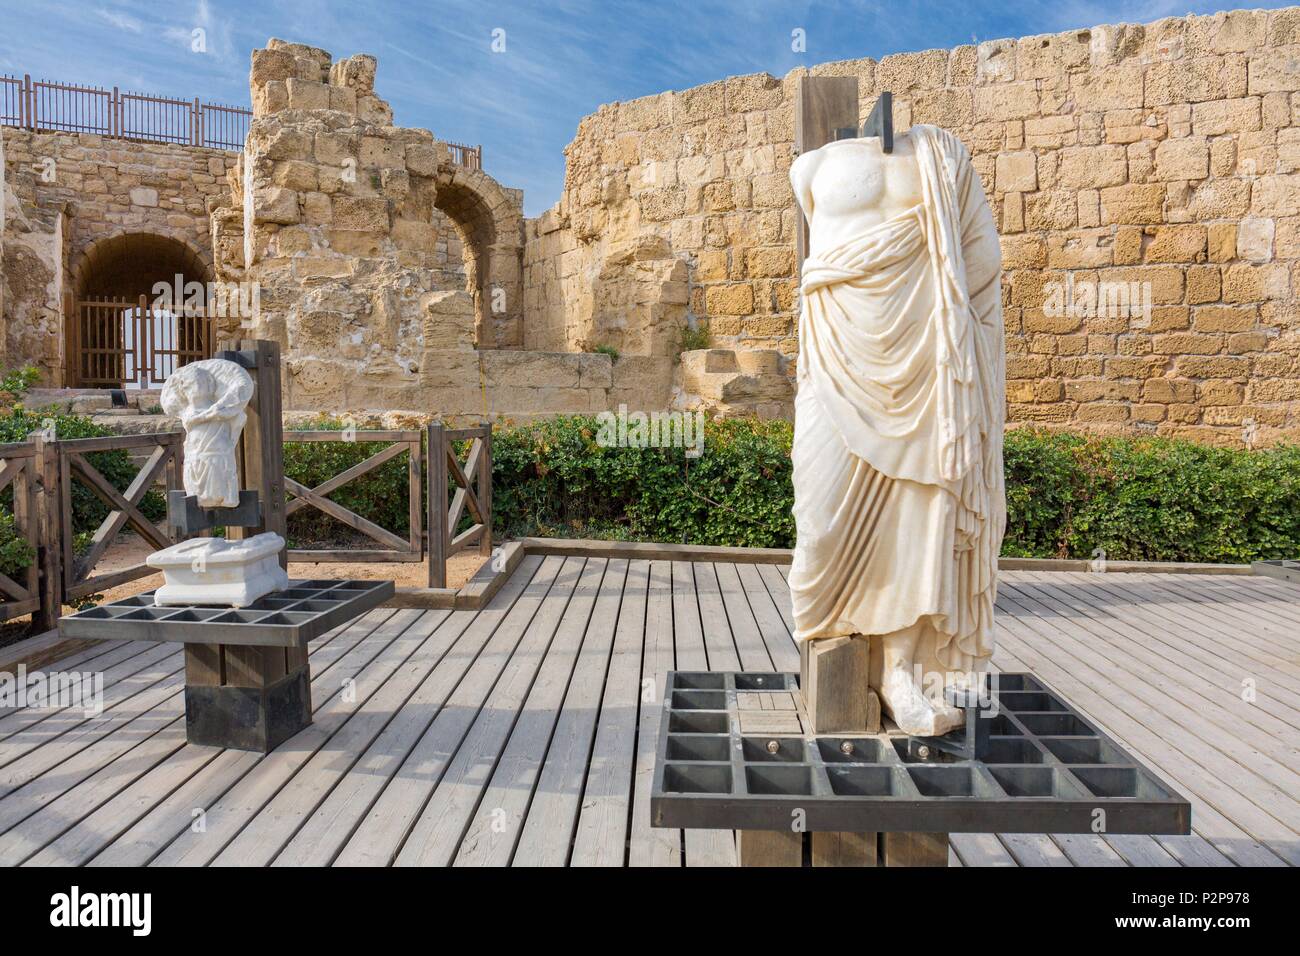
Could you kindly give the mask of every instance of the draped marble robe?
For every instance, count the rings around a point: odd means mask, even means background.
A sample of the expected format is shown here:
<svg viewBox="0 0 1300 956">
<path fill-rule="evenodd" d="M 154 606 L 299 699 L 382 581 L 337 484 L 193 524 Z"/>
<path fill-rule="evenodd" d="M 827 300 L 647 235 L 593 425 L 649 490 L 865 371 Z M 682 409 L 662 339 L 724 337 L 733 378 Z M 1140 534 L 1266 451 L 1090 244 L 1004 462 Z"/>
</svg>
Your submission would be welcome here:
<svg viewBox="0 0 1300 956">
<path fill-rule="evenodd" d="M 810 257 L 803 264 L 797 399 L 793 457 L 797 543 L 789 579 L 797 640 L 856 634 L 886 635 L 919 623 L 921 632 L 913 662 L 926 674 L 981 671 L 993 651 L 996 566 L 1006 519 L 1002 452 L 1005 364 L 1000 281 L 1000 249 L 991 211 L 965 148 L 955 136 L 934 126 L 916 125 L 907 134 L 914 143 L 923 201 L 902 214 L 864 228 L 843 244 Z"/>
</svg>

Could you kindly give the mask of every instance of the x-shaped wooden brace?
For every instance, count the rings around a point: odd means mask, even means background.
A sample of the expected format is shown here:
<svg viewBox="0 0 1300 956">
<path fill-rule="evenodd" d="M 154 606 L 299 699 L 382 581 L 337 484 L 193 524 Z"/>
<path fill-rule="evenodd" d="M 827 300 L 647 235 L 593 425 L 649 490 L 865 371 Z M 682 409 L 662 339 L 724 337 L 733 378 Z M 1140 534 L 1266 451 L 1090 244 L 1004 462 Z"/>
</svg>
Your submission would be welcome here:
<svg viewBox="0 0 1300 956">
<path fill-rule="evenodd" d="M 409 449 L 408 444 L 397 442 L 312 489 L 285 476 L 285 489 L 296 498 L 286 505 L 286 517 L 305 507 L 314 507 L 344 524 L 367 535 L 382 544 L 397 551 L 411 552 L 411 543 L 325 497 L 345 484 L 370 471 Z"/>
<path fill-rule="evenodd" d="M 159 549 L 169 547 L 172 543 L 139 509 L 139 505 L 175 452 L 175 445 L 161 445 L 155 448 L 124 493 L 120 492 L 78 452 L 68 453 L 69 466 L 92 492 L 112 510 L 94 533 L 91 548 L 75 563 L 73 585 L 85 581 L 125 523 L 129 523 L 142 537 Z"/>
<path fill-rule="evenodd" d="M 7 459 L 0 463 L 0 492 L 9 487 L 26 469 L 26 481 L 30 482 L 33 478 L 29 467 L 34 459 L 28 458 Z M 19 584 L 0 571 L 0 591 L 16 602 L 27 600 L 33 596 L 27 587 Z M 20 514 L 20 507 L 17 497 L 23 489 L 15 488 L 14 515 Z M 28 513 L 27 522 L 34 520 L 34 516 Z"/>
<path fill-rule="evenodd" d="M 446 448 L 448 468 L 457 485 L 449 511 L 447 525 L 448 534 L 454 534 L 467 505 L 477 523 L 451 539 L 447 553 L 453 553 L 478 535 L 487 524 L 476 491 L 466 474 L 478 476 L 478 465 L 484 445 L 483 440 L 475 438 L 472 442 L 470 450 L 463 468 L 457 458 L 452 444 L 448 443 Z"/>
</svg>

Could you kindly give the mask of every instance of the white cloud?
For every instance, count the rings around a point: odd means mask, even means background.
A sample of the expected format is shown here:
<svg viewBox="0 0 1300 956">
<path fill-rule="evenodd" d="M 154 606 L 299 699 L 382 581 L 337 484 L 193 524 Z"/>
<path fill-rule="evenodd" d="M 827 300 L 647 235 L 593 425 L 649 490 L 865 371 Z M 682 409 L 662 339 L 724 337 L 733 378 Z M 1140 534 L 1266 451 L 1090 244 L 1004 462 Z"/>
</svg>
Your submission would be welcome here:
<svg viewBox="0 0 1300 956">
<path fill-rule="evenodd" d="M 100 8 L 95 11 L 98 17 L 121 31 L 140 34 L 143 29 L 142 22 L 124 13 L 114 10 Z"/>
</svg>

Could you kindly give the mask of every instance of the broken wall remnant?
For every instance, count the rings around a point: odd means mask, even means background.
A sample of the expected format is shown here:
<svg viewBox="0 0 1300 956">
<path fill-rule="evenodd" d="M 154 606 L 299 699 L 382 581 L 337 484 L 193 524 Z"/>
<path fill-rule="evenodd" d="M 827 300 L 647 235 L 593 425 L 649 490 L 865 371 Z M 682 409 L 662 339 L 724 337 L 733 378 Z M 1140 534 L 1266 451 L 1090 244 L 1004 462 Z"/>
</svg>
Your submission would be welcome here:
<svg viewBox="0 0 1300 956">
<path fill-rule="evenodd" d="M 36 366 L 45 385 L 64 385 L 68 379 L 68 299 L 105 290 L 86 285 L 92 273 L 112 280 L 102 254 L 116 244 L 140 241 L 174 248 L 206 278 L 211 268 L 208 202 L 226 188 L 226 170 L 237 162 L 234 154 L 218 149 L 115 139 L 96 134 L 41 131 L 4 127 L 0 132 L 0 318 L 4 330 L 0 351 L 4 367 Z M 142 272 L 139 256 L 119 263 L 124 270 Z M 173 275 L 159 272 L 158 278 L 173 281 Z"/>
<path fill-rule="evenodd" d="M 895 93 L 896 127 L 930 122 L 954 131 L 968 147 L 992 204 L 1003 242 L 1009 420 L 1107 432 L 1154 433 L 1237 444 L 1300 436 L 1300 7 L 1159 20 L 813 66 L 779 78 L 757 73 L 606 106 L 582 120 L 568 149 L 563 198 L 538 218 L 523 220 L 520 193 L 456 161 L 459 154 L 428 131 L 398 127 L 376 88 L 376 60 L 363 54 L 336 61 L 323 50 L 277 40 L 253 53 L 249 84 L 255 115 L 246 153 L 8 128 L 0 135 L 0 346 L 8 366 L 36 363 L 47 385 L 61 385 L 68 366 L 66 296 L 137 235 L 166 240 L 190 274 L 259 284 L 260 311 L 245 327 L 227 317 L 224 332 L 277 338 L 284 347 L 286 407 L 302 410 L 524 415 L 696 402 L 721 414 L 778 414 L 795 374 L 798 304 L 794 201 L 790 191 L 795 91 L 803 75 L 855 75 L 864 117 L 884 89 Z M 685 327 L 707 327 L 710 348 L 680 357 Z M 1098 309 L 1118 292 L 1134 309 Z"/>
<path fill-rule="evenodd" d="M 612 357 L 523 351 L 522 193 L 502 186 L 482 171 L 457 163 L 448 145 L 426 130 L 393 126 L 391 109 L 375 92 L 376 60 L 363 54 L 335 62 L 325 50 L 275 40 L 253 53 L 250 77 L 254 114 L 242 160 L 230 177 L 228 196 L 211 218 L 219 278 L 259 284 L 260 308 L 251 333 L 282 342 L 285 352 L 285 408 L 366 414 L 384 409 L 457 416 L 528 416 L 601 410 L 612 397 L 663 406 L 671 389 L 670 349 L 662 345 L 654 359 L 612 362 Z M 673 260 L 648 269 L 648 284 L 685 286 L 680 262 Z"/>
<path fill-rule="evenodd" d="M 519 258 L 522 245 L 521 193 L 504 188 L 483 172 L 453 163 L 450 148 L 428 131 L 393 126 L 391 107 L 375 93 L 376 59 L 362 54 L 335 63 L 327 51 L 273 39 L 265 49 L 253 51 L 250 77 L 254 114 L 242 160 L 232 175 L 226 203 L 211 217 L 218 272 L 222 280 L 258 283 L 261 303 L 252 334 L 279 340 L 285 348 L 289 400 L 322 403 L 346 381 L 357 398 L 381 408 L 400 391 L 419 385 L 423 355 L 428 350 L 518 347 L 522 307 Z M 464 294 L 474 315 L 470 335 L 465 334 L 463 309 L 447 310 L 447 293 Z"/>
</svg>

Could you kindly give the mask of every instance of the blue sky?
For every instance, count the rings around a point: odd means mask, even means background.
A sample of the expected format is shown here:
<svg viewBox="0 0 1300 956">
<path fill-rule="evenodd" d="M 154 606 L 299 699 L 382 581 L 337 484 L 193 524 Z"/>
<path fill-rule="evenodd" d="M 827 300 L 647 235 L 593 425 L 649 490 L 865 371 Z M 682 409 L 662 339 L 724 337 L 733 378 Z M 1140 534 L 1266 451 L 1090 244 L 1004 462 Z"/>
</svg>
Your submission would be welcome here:
<svg viewBox="0 0 1300 956">
<path fill-rule="evenodd" d="M 870 0 L 698 0 L 302 0 L 177 0 L 167 3 L 102 0 L 0 0 L 0 72 L 246 105 L 249 52 L 272 36 L 326 48 L 338 57 L 362 51 L 379 57 L 378 92 L 393 104 L 397 124 L 426 127 L 444 139 L 484 145 L 486 170 L 505 184 L 525 189 L 526 213 L 535 216 L 559 198 L 563 180 L 563 153 L 581 117 L 605 103 L 764 70 L 779 76 L 799 65 L 933 48 L 1117 22 L 1145 22 L 1165 16 L 1212 12 L 1228 4 L 1190 0 L 1087 0 L 907 3 Z M 807 53 L 792 52 L 791 36 L 796 27 L 806 32 Z M 191 52 L 193 30 L 204 30 L 207 52 Z M 505 51 L 492 51 L 496 30 L 504 31 Z"/>
</svg>

